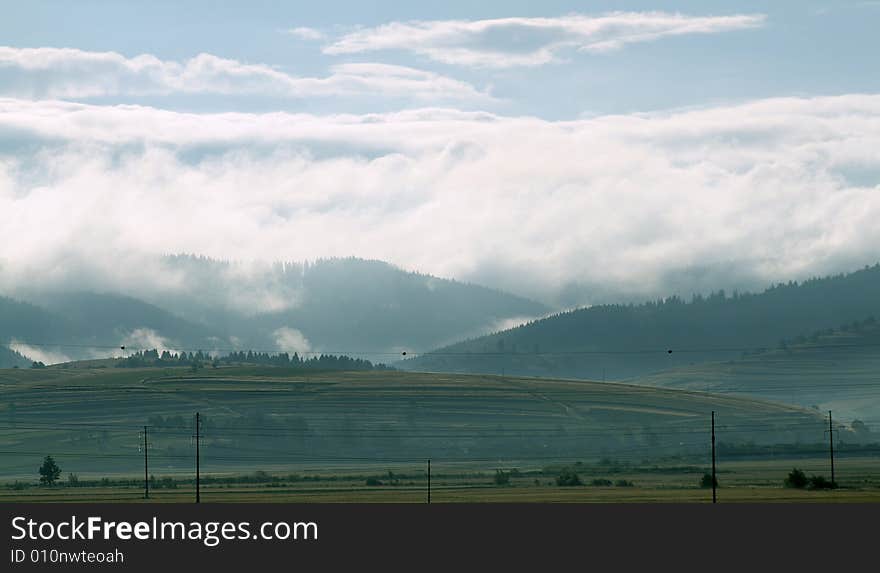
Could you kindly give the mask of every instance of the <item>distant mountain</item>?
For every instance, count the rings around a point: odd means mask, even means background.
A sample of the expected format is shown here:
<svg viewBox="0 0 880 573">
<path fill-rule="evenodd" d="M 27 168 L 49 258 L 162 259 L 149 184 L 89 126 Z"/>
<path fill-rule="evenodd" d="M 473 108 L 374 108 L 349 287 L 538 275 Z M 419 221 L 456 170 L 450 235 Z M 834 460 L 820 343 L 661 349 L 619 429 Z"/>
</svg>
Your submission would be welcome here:
<svg viewBox="0 0 880 573">
<path fill-rule="evenodd" d="M 565 312 L 515 328 L 457 343 L 402 363 L 403 368 L 428 371 L 479 372 L 599 379 L 627 379 L 678 366 L 737 357 L 744 350 L 776 347 L 782 339 L 811 334 L 816 330 L 860 320 L 872 315 L 880 316 L 880 264 L 853 273 L 776 285 L 760 293 L 728 295 L 722 291 L 707 297 L 694 296 L 689 303 L 677 297 L 636 305 L 604 305 Z"/>
<path fill-rule="evenodd" d="M 145 339 L 151 336 L 167 337 L 185 343 L 189 346 L 207 349 L 210 344 L 217 344 L 216 333 L 208 327 L 190 322 L 156 306 L 131 297 L 103 293 L 76 292 L 58 294 L 45 302 L 45 307 L 68 324 L 73 325 L 76 338 L 85 344 L 96 343 L 111 344 L 125 341 L 127 337 L 131 342 L 143 345 L 144 341 L 131 339 L 132 334 Z"/>
<path fill-rule="evenodd" d="M 125 344 L 132 349 L 165 348 L 183 350 L 227 351 L 240 349 L 268 351 L 340 353 L 367 358 L 374 362 L 394 362 L 403 350 L 418 351 L 499 329 L 499 325 L 545 315 L 549 310 L 539 303 L 492 289 L 406 271 L 383 262 L 358 259 L 328 259 L 306 264 L 249 265 L 188 256 L 163 257 L 153 272 L 164 278 L 151 288 L 133 288 L 123 294 L 70 291 L 32 294 L 29 303 L 0 297 L 0 343 L 21 342 L 17 348 L 35 360 L 44 355 L 50 361 L 91 358 L 115 354 L 115 345 Z"/>
<path fill-rule="evenodd" d="M 62 317 L 40 306 L 0 296 L 0 341 L 19 340 L 67 340 L 75 331 L 74 325 Z"/>
<path fill-rule="evenodd" d="M 11 348 L 19 352 L 18 358 L 0 355 L 0 367 L 29 365 L 34 360 L 50 362 L 115 355 L 119 355 L 116 346 L 125 344 L 139 346 L 154 346 L 167 337 L 178 340 L 186 340 L 193 344 L 208 348 L 216 339 L 208 328 L 190 323 L 154 306 L 132 298 L 106 294 L 84 293 L 57 293 L 40 306 L 7 298 L 0 298 L 0 343 L 7 352 Z"/>
<path fill-rule="evenodd" d="M 236 346 L 270 350 L 330 352 L 364 356 L 375 361 L 393 360 L 401 350 L 422 350 L 494 330 L 505 321 L 526 320 L 549 313 L 548 308 L 534 301 L 484 287 L 403 270 L 385 262 L 355 258 L 323 259 L 310 263 L 278 263 L 273 265 L 256 266 L 189 256 L 176 256 L 165 258 L 160 272 L 176 277 L 188 288 L 170 290 L 152 298 L 152 302 L 192 322 L 205 325 Z M 384 357 L 370 353 L 390 353 Z"/>
</svg>

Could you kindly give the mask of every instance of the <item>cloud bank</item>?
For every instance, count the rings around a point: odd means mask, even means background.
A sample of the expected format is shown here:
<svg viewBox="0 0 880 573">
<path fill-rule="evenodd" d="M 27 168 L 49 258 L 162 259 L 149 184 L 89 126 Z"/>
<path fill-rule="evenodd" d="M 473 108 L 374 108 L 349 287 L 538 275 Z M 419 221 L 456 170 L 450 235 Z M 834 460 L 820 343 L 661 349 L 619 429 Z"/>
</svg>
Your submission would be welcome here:
<svg viewBox="0 0 880 573">
<path fill-rule="evenodd" d="M 129 58 L 115 52 L 92 52 L 67 48 L 24 48 L 0 47 L 0 95 L 32 99 L 77 99 L 118 96 L 147 96 L 181 94 L 210 94 L 292 98 L 374 96 L 436 101 L 492 101 L 491 96 L 466 83 L 431 72 L 403 66 L 374 63 L 350 63 L 333 66 L 326 77 L 299 77 L 263 64 L 249 64 L 204 53 L 182 62 L 163 60 L 148 54 Z"/>
<path fill-rule="evenodd" d="M 441 109 L 424 109 L 385 114 L 319 116 L 283 113 L 187 114 L 134 106 L 104 106 L 6 99 L 0 105 L 0 291 L 125 276 L 150 284 L 174 279 L 150 271 L 145 261 L 162 253 L 191 252 L 227 259 L 298 260 L 350 255 L 387 260 L 405 268 L 479 282 L 552 301 L 574 285 L 589 285 L 577 302 L 591 302 L 591 291 L 652 296 L 667 293 L 685 273 L 705 268 L 721 287 L 732 273 L 760 283 L 853 268 L 880 259 L 880 156 L 880 95 L 851 95 L 835 97 L 785 98 L 662 113 L 607 116 L 561 122 Z"/>
<path fill-rule="evenodd" d="M 595 16 L 576 14 L 550 18 L 507 18 L 476 20 L 449 20 L 394 22 L 375 27 L 355 30 L 324 46 L 324 52 L 332 55 L 361 53 L 383 50 L 404 50 L 447 64 L 478 67 L 501 68 L 520 66 L 537 66 L 557 61 L 562 50 L 569 50 L 596 53 L 618 50 L 630 44 L 649 42 L 668 37 L 698 34 L 714 34 L 763 26 L 766 18 L 761 14 L 746 14 L 702 17 L 662 12 L 616 12 Z"/>
</svg>

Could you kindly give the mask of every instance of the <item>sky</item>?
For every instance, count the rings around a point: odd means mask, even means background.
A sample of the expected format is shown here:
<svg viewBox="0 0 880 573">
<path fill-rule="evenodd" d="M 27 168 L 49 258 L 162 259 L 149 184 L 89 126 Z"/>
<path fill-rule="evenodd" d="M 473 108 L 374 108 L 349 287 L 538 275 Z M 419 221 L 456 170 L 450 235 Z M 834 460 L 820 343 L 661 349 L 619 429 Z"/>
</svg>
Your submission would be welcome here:
<svg viewBox="0 0 880 573">
<path fill-rule="evenodd" d="M 880 34 L 880 1 L 670 2 L 513 2 L 109 2 L 0 2 L 0 293 L 91 276 L 97 284 L 125 271 L 141 281 L 162 281 L 144 261 L 163 254 L 190 253 L 243 261 L 310 260 L 334 255 L 382 259 L 407 269 L 484 284 L 561 306 L 757 286 L 862 267 L 880 261 Z"/>
</svg>

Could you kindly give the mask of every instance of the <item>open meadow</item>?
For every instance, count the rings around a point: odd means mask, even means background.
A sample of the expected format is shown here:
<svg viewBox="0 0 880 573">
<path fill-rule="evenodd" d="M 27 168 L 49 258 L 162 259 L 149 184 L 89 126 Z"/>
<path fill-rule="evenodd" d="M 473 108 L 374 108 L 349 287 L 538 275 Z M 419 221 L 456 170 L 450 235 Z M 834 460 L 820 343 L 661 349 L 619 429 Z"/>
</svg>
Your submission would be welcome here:
<svg viewBox="0 0 880 573">
<path fill-rule="evenodd" d="M 740 397 L 623 384 L 478 375 L 395 372 L 305 372 L 273 367 L 167 368 L 115 368 L 102 364 L 0 371 L 0 501 L 57 500 L 61 501 L 136 500 L 142 498 L 145 461 L 155 501 L 190 501 L 193 496 L 196 447 L 194 413 L 199 412 L 199 451 L 203 501 L 424 501 L 427 481 L 426 462 L 432 459 L 432 501 L 702 501 L 708 495 L 698 482 L 711 465 L 710 413 L 715 411 L 720 482 L 725 500 L 868 500 L 877 498 L 880 472 L 875 451 L 841 445 L 836 476 L 842 488 L 832 492 L 785 490 L 781 482 L 792 467 L 828 477 L 826 419 L 813 410 Z M 37 467 L 50 454 L 61 469 L 57 485 L 37 486 Z M 556 485 L 564 472 L 576 473 L 582 485 Z"/>
</svg>

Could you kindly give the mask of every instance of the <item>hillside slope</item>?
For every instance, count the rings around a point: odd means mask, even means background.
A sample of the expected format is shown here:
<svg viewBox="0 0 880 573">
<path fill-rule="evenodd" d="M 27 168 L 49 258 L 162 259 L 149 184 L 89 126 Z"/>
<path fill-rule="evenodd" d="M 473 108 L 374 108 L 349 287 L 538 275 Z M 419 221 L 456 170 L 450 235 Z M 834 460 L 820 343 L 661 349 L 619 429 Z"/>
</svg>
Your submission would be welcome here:
<svg viewBox="0 0 880 573">
<path fill-rule="evenodd" d="M 694 455 L 706 458 L 710 412 L 715 410 L 725 442 L 786 443 L 821 443 L 824 419 L 811 411 L 744 398 L 629 385 L 503 377 L 389 372 L 298 372 L 282 368 L 224 367 L 192 373 L 187 369 L 68 369 L 56 367 L 38 370 L 0 370 L 0 440 L 3 444 L 2 478 L 33 474 L 36 460 L 51 453 L 67 472 L 96 475 L 138 475 L 142 461 L 136 436 L 146 423 L 151 429 L 151 466 L 157 475 L 191 471 L 193 415 L 198 410 L 202 414 L 204 443 L 202 468 L 205 473 L 235 470 L 250 473 L 262 469 L 311 467 L 321 469 L 370 465 L 382 468 L 392 461 L 482 461 L 493 464 L 511 459 L 539 468 L 550 461 L 608 457 L 620 460 L 641 460 L 669 456 Z"/>
<path fill-rule="evenodd" d="M 426 371 L 485 372 L 603 379 L 626 379 L 673 367 L 702 362 L 730 359 L 745 350 L 776 347 L 782 339 L 809 334 L 817 330 L 880 315 L 880 264 L 849 274 L 774 286 L 760 293 L 726 295 L 723 291 L 708 297 L 695 297 L 688 303 L 677 297 L 638 305 L 604 305 L 562 313 L 512 329 L 451 345 L 403 363 L 404 368 Z"/>
<path fill-rule="evenodd" d="M 154 346 L 166 338 L 170 340 L 185 340 L 194 346 L 207 349 L 215 345 L 217 339 L 209 328 L 183 320 L 157 307 L 132 298 L 106 294 L 76 293 L 57 293 L 42 306 L 0 297 L 0 343 L 5 344 L 4 350 L 15 349 L 31 359 L 47 362 L 115 355 L 119 354 L 117 347 L 124 344 L 131 346 Z"/>
<path fill-rule="evenodd" d="M 638 383 L 669 388 L 698 390 L 755 397 L 797 405 L 815 407 L 824 414 L 831 409 L 838 418 L 860 419 L 875 431 L 880 431 L 880 325 L 873 318 L 840 328 L 824 330 L 786 343 L 783 348 L 750 354 L 733 360 L 676 368 L 638 379 Z"/>
</svg>

